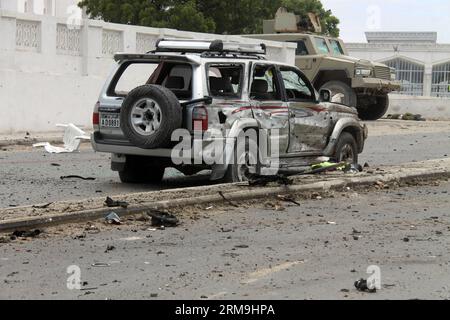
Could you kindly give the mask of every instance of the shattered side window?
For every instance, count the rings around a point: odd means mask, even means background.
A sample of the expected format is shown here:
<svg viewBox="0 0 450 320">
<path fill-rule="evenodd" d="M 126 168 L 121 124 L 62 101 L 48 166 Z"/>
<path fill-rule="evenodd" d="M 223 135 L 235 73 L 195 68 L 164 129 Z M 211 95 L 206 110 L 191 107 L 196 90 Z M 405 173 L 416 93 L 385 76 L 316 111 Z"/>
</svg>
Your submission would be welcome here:
<svg viewBox="0 0 450 320">
<path fill-rule="evenodd" d="M 138 63 L 132 63 L 125 67 L 125 70 L 123 70 L 114 89 L 114 93 L 119 96 L 124 96 L 137 87 L 138 87 L 147 83 L 149 78 L 150 78 L 158 67 L 158 63 L 144 63 L 140 62 Z"/>
<path fill-rule="evenodd" d="M 283 80 L 286 91 L 287 96 L 290 101 L 314 100 L 314 95 L 312 89 L 308 83 L 303 80 L 301 74 L 297 71 L 293 69 L 281 68 L 280 70 Z"/>
<path fill-rule="evenodd" d="M 330 53 L 330 51 L 326 42 L 324 38 L 316 37 L 315 36 L 315 40 L 316 46 L 319 52 L 322 53 L 326 54 Z"/>
<path fill-rule="evenodd" d="M 295 43 L 297 44 L 296 55 L 297 56 L 301 56 L 308 55 L 309 53 L 306 46 L 305 41 L 301 40 L 297 41 L 287 41 L 291 43 Z"/>
<path fill-rule="evenodd" d="M 344 53 L 344 52 L 340 44 L 337 40 L 330 40 L 331 47 L 333 54 L 339 55 L 343 55 Z"/>
<path fill-rule="evenodd" d="M 210 95 L 213 97 L 222 98 L 240 98 L 241 94 L 242 82 L 244 66 L 239 64 L 213 64 L 208 66 L 207 67 L 207 72 Z"/>
</svg>

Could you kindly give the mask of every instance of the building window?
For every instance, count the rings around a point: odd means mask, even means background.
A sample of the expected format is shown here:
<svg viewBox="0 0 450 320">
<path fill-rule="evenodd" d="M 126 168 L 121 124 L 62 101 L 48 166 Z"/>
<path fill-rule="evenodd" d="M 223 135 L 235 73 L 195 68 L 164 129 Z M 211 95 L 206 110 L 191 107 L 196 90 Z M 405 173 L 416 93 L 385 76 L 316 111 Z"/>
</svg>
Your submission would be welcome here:
<svg viewBox="0 0 450 320">
<path fill-rule="evenodd" d="M 419 96 L 423 96 L 424 66 L 407 60 L 405 59 L 397 58 L 383 62 L 388 66 L 396 69 L 396 74 L 397 80 L 402 81 L 402 86 L 399 92 L 396 93 L 407 95 Z"/>
<path fill-rule="evenodd" d="M 437 97 L 443 97 L 450 98 L 450 60 L 449 62 L 433 66 L 432 75 L 432 96 Z"/>
</svg>

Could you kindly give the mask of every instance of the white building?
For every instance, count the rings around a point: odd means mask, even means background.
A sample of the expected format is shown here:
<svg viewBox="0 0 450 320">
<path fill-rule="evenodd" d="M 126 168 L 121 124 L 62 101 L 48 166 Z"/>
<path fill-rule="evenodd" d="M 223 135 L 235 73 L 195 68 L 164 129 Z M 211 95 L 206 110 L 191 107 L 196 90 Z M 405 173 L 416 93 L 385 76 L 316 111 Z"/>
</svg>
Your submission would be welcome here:
<svg viewBox="0 0 450 320">
<path fill-rule="evenodd" d="M 407 95 L 433 97 L 450 98 L 450 44 L 437 44 L 437 32 L 366 32 L 367 43 L 351 43 L 347 44 L 350 55 L 363 59 L 382 62 L 397 69 L 397 78 L 402 81 L 403 86 L 400 94 Z"/>
<path fill-rule="evenodd" d="M 21 13 L 28 13 L 40 15 L 47 15 L 59 17 L 67 17 L 74 14 L 74 10 L 79 10 L 77 5 L 81 0 L 0 0 L 0 10 L 3 10 Z"/>
</svg>

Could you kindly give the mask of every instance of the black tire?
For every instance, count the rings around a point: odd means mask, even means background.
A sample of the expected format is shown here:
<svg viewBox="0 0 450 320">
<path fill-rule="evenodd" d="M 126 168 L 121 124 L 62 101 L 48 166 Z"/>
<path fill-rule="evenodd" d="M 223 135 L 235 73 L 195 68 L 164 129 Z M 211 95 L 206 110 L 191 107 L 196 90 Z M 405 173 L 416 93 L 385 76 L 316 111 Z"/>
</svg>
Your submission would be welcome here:
<svg viewBox="0 0 450 320">
<path fill-rule="evenodd" d="M 336 146 L 336 150 L 334 158 L 338 163 L 350 160 L 350 158 L 347 152 L 351 152 L 351 159 L 350 164 L 358 165 L 358 150 L 356 141 L 352 134 L 348 132 L 343 132 L 340 137 Z"/>
<path fill-rule="evenodd" d="M 384 96 L 376 97 L 376 103 L 374 104 L 369 105 L 363 108 L 359 108 L 358 111 L 359 117 L 363 120 L 370 121 L 374 121 L 380 119 L 387 113 L 389 106 L 389 97 L 390 96 L 386 95 Z"/>
<path fill-rule="evenodd" d="M 122 171 L 119 171 L 119 176 L 122 183 L 135 184 L 157 184 L 161 182 L 164 176 L 165 167 L 149 163 L 149 159 L 142 157 L 132 156 L 128 156 L 124 167 Z"/>
<path fill-rule="evenodd" d="M 121 111 L 121 128 L 126 138 L 136 146 L 145 149 L 152 149 L 168 147 L 171 143 L 171 136 L 173 131 L 181 127 L 182 123 L 182 109 L 178 100 L 174 93 L 168 89 L 164 87 L 156 85 L 143 85 L 131 91 L 126 98 L 123 103 Z M 147 110 L 142 116 L 144 120 L 150 120 L 154 118 L 158 118 L 159 128 L 155 128 L 153 132 L 147 135 L 143 132 L 139 132 L 136 126 L 132 122 L 132 111 L 135 106 L 145 99 L 151 99 L 156 103 L 160 110 L 157 115 Z M 144 127 L 141 127 L 142 131 L 145 131 Z"/>
<path fill-rule="evenodd" d="M 342 104 L 352 107 L 356 107 L 357 105 L 357 98 L 356 94 L 351 87 L 347 84 L 341 81 L 331 81 L 326 83 L 322 86 L 320 90 L 325 89 L 330 90 L 332 94 L 331 93 L 331 98 L 332 98 L 337 94 L 342 94 L 344 95 L 343 99 Z"/>
<path fill-rule="evenodd" d="M 229 165 L 227 172 L 224 178 L 224 183 L 234 183 L 247 181 L 250 179 L 246 175 L 245 170 L 245 166 L 240 164 L 239 160 L 241 156 L 240 152 L 248 152 L 249 156 L 254 160 L 251 164 L 255 172 L 249 172 L 252 174 L 259 173 L 260 167 L 259 151 L 259 147 L 258 143 L 255 139 L 251 138 L 246 138 L 245 146 L 245 150 L 239 150 L 243 148 L 235 147 L 233 159 L 234 159 L 233 164 Z M 255 148 L 249 146 L 257 146 L 255 155 Z"/>
</svg>

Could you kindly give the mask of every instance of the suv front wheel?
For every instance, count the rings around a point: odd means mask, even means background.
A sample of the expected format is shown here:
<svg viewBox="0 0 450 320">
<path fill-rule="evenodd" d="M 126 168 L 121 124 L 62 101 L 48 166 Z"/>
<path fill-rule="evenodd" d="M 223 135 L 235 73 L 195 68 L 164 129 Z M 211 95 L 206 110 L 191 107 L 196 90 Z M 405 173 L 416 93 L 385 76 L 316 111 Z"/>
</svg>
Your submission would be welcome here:
<svg viewBox="0 0 450 320">
<path fill-rule="evenodd" d="M 119 176 L 122 183 L 137 184 L 156 184 L 161 182 L 163 178 L 165 171 L 165 167 L 163 166 L 152 164 L 146 157 L 128 156 L 123 170 L 119 171 Z"/>
<path fill-rule="evenodd" d="M 335 159 L 338 163 L 342 162 L 346 162 L 350 164 L 358 165 L 358 157 L 357 144 L 355 139 L 351 133 L 347 132 L 343 132 L 340 137 L 337 144 L 336 148 Z"/>
</svg>

